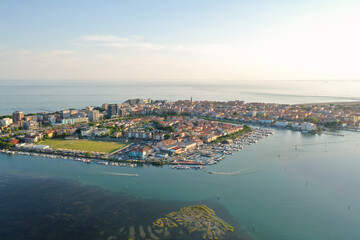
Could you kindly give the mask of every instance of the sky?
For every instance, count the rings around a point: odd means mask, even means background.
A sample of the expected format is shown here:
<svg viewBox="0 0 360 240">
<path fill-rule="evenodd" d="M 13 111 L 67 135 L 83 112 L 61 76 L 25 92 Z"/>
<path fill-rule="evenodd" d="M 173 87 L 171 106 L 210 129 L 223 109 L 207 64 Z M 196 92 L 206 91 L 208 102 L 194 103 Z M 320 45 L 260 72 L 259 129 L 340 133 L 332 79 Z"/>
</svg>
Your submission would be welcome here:
<svg viewBox="0 0 360 240">
<path fill-rule="evenodd" d="M 19 79 L 24 80 L 103 80 L 134 81 L 139 80 L 164 81 L 255 80 L 360 80 L 360 0 L 187 0 L 133 0 L 129 1 L 113 0 L 101 1 L 85 0 L 41 0 L 16 0 L 12 1 L 0 0 L 0 79 L 7 80 Z"/>
</svg>

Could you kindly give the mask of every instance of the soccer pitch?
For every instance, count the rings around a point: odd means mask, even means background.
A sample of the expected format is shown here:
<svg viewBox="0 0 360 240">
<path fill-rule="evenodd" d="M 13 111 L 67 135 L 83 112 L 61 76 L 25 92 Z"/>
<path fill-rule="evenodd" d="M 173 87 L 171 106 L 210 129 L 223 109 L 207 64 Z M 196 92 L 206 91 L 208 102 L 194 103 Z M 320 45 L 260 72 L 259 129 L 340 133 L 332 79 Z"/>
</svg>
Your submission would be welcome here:
<svg viewBox="0 0 360 240">
<path fill-rule="evenodd" d="M 70 140 L 52 139 L 48 139 L 43 141 L 39 142 L 39 144 L 44 145 L 48 145 L 53 149 L 63 149 L 76 150 L 92 152 L 101 152 L 110 153 L 114 151 L 127 145 L 126 143 L 116 142 L 95 141 L 87 140 Z"/>
</svg>

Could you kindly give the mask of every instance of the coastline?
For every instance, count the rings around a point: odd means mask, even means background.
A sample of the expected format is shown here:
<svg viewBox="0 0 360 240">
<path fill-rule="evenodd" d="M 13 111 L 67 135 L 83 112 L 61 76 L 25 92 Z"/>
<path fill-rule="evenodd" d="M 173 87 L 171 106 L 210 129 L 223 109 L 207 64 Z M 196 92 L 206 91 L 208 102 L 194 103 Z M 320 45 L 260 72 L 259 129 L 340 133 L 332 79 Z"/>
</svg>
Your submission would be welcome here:
<svg viewBox="0 0 360 240">
<path fill-rule="evenodd" d="M 198 161 L 193 157 L 192 157 L 195 153 L 191 151 L 186 153 L 186 155 L 175 156 L 165 161 L 160 162 L 156 161 L 150 161 L 134 159 L 123 159 L 121 160 L 108 157 L 104 158 L 86 157 L 83 155 L 76 155 L 77 151 L 73 151 L 73 154 L 61 154 L 55 148 L 53 151 L 45 150 L 35 150 L 31 151 L 18 148 L 4 149 L 0 150 L 0 153 L 9 154 L 14 154 L 43 157 L 48 158 L 58 158 L 78 161 L 85 163 L 95 163 L 104 165 L 123 166 L 128 166 L 133 167 L 144 164 L 147 165 L 169 165 L 173 166 L 173 169 L 203 169 L 203 166 L 213 165 L 225 158 L 228 155 L 232 155 L 234 151 L 239 151 L 247 145 L 250 145 L 274 133 L 260 128 L 256 128 L 245 134 L 235 137 L 234 143 L 228 144 L 222 144 L 210 143 L 197 150 L 205 152 L 210 156 L 206 162 Z M 187 165 L 191 167 L 180 167 Z"/>
</svg>

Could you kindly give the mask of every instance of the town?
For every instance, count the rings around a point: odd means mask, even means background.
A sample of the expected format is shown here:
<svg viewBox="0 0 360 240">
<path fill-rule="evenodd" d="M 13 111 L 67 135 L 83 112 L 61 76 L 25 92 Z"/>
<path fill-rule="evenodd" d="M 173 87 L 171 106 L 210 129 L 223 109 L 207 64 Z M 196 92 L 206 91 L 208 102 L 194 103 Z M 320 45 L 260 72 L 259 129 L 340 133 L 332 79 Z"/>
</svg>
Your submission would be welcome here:
<svg viewBox="0 0 360 240">
<path fill-rule="evenodd" d="M 114 165 L 150 163 L 154 165 L 172 164 L 177 169 L 203 168 L 204 165 L 211 165 L 253 143 L 272 134 L 271 127 L 288 129 L 305 132 L 312 134 L 323 134 L 342 135 L 332 130 L 346 130 L 359 131 L 360 115 L 360 102 L 295 105 L 260 103 L 246 103 L 242 101 L 217 102 L 211 101 L 195 101 L 191 100 L 181 100 L 174 102 L 163 100 L 141 99 L 131 99 L 119 104 L 104 104 L 100 107 L 93 107 L 89 106 L 84 109 L 66 109 L 55 112 L 45 112 L 25 114 L 19 110 L 10 115 L 0 117 L 0 147 L 2 152 L 66 158 L 87 162 L 94 160 L 101 164 L 110 164 Z"/>
</svg>

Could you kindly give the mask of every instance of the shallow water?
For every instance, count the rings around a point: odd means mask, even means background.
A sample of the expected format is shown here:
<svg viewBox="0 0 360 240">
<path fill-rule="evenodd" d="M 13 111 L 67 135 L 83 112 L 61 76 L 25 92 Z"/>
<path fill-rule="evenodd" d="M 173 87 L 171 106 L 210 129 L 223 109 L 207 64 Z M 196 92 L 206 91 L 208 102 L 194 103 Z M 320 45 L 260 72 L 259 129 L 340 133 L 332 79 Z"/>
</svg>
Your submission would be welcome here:
<svg viewBox="0 0 360 240">
<path fill-rule="evenodd" d="M 191 203 L 220 198 L 219 202 L 229 213 L 240 226 L 257 239 L 283 240 L 292 239 L 298 240 L 307 239 L 325 240 L 330 239 L 360 239 L 358 228 L 360 224 L 360 191 L 358 187 L 360 180 L 360 134 L 352 132 L 342 132 L 346 137 L 324 135 L 320 136 L 280 130 L 276 130 L 276 134 L 229 156 L 216 165 L 207 167 L 207 171 L 213 171 L 233 173 L 242 171 L 248 174 L 235 174 L 225 175 L 209 174 L 203 170 L 186 171 L 174 170 L 166 166 L 162 167 L 145 166 L 132 168 L 86 164 L 69 160 L 0 154 L 0 171 L 15 175 L 46 178 L 64 178 L 77 181 L 86 186 L 97 186 L 104 190 L 150 201 Z M 122 176 L 114 173 L 140 174 L 138 177 Z M 158 216 L 155 206 L 149 214 L 150 218 Z"/>
<path fill-rule="evenodd" d="M 32 177 L 20 175 L 12 175 L 1 173 L 0 178 L 0 239 L 37 239 L 127 239 L 131 236 L 130 229 L 134 229 L 135 239 L 141 239 L 139 227 L 142 226 L 145 235 L 151 239 L 148 229 L 156 219 L 164 216 L 169 213 L 190 205 L 206 205 L 214 210 L 218 216 L 235 226 L 235 231 L 227 233 L 223 239 L 251 239 L 234 221 L 224 207 L 215 200 L 211 200 L 199 202 L 190 202 L 146 200 L 104 190 L 98 187 L 83 185 L 76 181 L 56 178 L 42 177 Z M 153 233 L 161 239 L 201 239 L 201 235 L 188 234 L 185 230 L 181 234 L 173 230 L 167 238 L 160 234 Z"/>
</svg>

